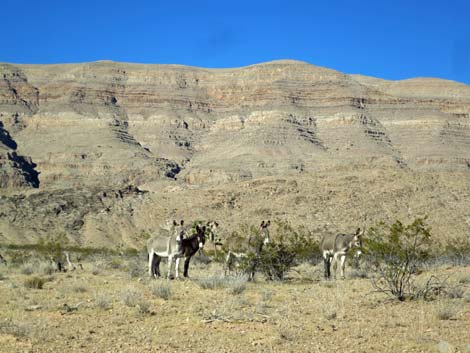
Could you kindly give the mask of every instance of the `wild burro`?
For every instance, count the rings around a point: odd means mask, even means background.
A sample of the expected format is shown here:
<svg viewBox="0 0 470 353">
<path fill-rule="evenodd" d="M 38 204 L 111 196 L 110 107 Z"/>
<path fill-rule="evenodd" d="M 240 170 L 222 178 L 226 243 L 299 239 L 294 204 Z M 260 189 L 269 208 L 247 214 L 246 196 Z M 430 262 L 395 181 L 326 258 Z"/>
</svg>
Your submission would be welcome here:
<svg viewBox="0 0 470 353">
<path fill-rule="evenodd" d="M 147 243 L 149 275 L 155 277 L 161 277 L 159 266 L 162 259 L 163 258 L 169 259 L 172 254 L 180 251 L 181 242 L 184 237 L 185 229 L 183 219 L 178 224 L 174 219 L 172 222 L 168 222 L 163 226 L 161 228 L 156 235 L 148 240 Z M 170 265 L 169 267 L 168 276 L 170 276 Z"/>
<path fill-rule="evenodd" d="M 250 234 L 246 246 L 246 251 L 242 252 L 234 252 L 230 250 L 228 251 L 225 262 L 225 275 L 229 274 L 232 270 L 237 270 L 245 259 L 251 256 L 251 259 L 246 270 L 250 280 L 253 280 L 257 268 L 259 264 L 259 259 L 265 245 L 270 244 L 270 236 L 269 232 L 270 220 L 266 221 L 263 220 L 258 229 L 258 234 Z"/>
<path fill-rule="evenodd" d="M 352 251 L 356 250 L 356 254 L 360 255 L 362 243 L 362 237 L 365 232 L 358 227 L 355 234 L 344 234 L 328 235 L 323 237 L 320 244 L 320 247 L 324 261 L 325 271 L 325 278 L 329 279 L 331 275 L 331 264 L 333 260 L 334 262 L 335 278 L 336 276 L 337 262 L 340 261 L 341 276 L 344 280 L 345 275 L 344 275 L 346 255 Z"/>
<path fill-rule="evenodd" d="M 205 244 L 206 236 L 206 226 L 202 226 L 196 225 L 195 228 L 196 233 L 187 238 L 183 238 L 179 247 L 179 251 L 171 254 L 168 258 L 168 275 L 170 275 L 173 259 L 176 259 L 175 270 L 175 278 L 178 279 L 179 277 L 178 270 L 179 272 L 179 263 L 180 259 L 184 259 L 184 270 L 183 274 L 185 278 L 189 277 L 188 271 L 189 269 L 189 263 L 193 255 L 195 255 L 197 251 L 202 250 Z"/>
<path fill-rule="evenodd" d="M 206 226 L 195 225 L 195 233 L 186 238 L 188 231 L 182 219 L 179 223 L 174 221 L 161 229 L 163 230 L 157 235 L 148 240 L 147 244 L 149 273 L 150 276 L 157 277 L 161 276 L 159 267 L 162 258 L 168 258 L 168 270 L 167 277 L 171 279 L 171 271 L 174 259 L 175 261 L 175 278 L 179 278 L 179 265 L 180 259 L 184 259 L 184 277 L 188 277 L 189 263 L 192 257 L 199 250 L 203 249 L 206 239 Z"/>
</svg>

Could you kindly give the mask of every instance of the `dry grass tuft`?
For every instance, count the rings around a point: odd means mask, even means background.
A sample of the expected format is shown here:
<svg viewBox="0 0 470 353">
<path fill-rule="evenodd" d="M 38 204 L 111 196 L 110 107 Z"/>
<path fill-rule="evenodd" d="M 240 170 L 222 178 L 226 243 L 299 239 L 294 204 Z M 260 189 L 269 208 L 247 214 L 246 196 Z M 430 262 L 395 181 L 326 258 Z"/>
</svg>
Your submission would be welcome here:
<svg viewBox="0 0 470 353">
<path fill-rule="evenodd" d="M 453 304 L 448 303 L 444 303 L 444 304 L 438 306 L 436 310 L 436 315 L 437 319 L 442 320 L 449 320 L 453 319 L 458 312 L 459 310 L 457 306 Z"/>
<path fill-rule="evenodd" d="M 136 288 L 132 287 L 128 287 L 128 288 L 122 290 L 121 293 L 121 300 L 126 306 L 130 307 L 134 307 L 138 304 L 141 299 L 142 295 L 141 294 Z"/>
<path fill-rule="evenodd" d="M 56 268 L 55 267 L 52 263 L 48 262 L 41 262 L 39 265 L 39 272 L 45 275 L 51 275 L 56 272 Z"/>
<path fill-rule="evenodd" d="M 101 293 L 95 293 L 94 300 L 95 303 L 97 308 L 104 310 L 108 310 L 112 308 L 112 301 L 110 297 L 105 294 Z"/>
<path fill-rule="evenodd" d="M 35 276 L 34 276 L 26 279 L 25 278 L 24 284 L 26 288 L 35 289 L 42 289 L 47 280 L 43 278 Z"/>
<path fill-rule="evenodd" d="M 238 276 L 240 277 L 235 277 L 230 280 L 229 278 L 228 283 L 229 292 L 234 295 L 238 295 L 244 292 L 247 286 L 248 278 L 249 277 L 243 276 Z"/>
<path fill-rule="evenodd" d="M 151 290 L 154 296 L 165 300 L 169 300 L 171 296 L 172 293 L 170 285 L 167 283 L 153 283 L 151 287 Z"/>
<path fill-rule="evenodd" d="M 21 273 L 25 275 L 32 275 L 35 271 L 35 266 L 33 264 L 29 263 L 24 263 L 20 268 Z"/>
<path fill-rule="evenodd" d="M 244 276 L 231 276 L 227 277 L 217 276 L 212 276 L 210 277 L 202 278 L 197 281 L 197 283 L 201 288 L 206 289 L 218 289 L 227 288 L 231 294 L 237 295 L 243 293 L 245 290 L 247 285 L 248 277 Z"/>
<path fill-rule="evenodd" d="M 196 281 L 199 286 L 203 289 L 212 289 L 225 288 L 227 285 L 228 280 L 226 279 L 229 277 L 214 276 L 209 277 L 201 278 Z"/>
<path fill-rule="evenodd" d="M 13 322 L 11 319 L 3 321 L 0 321 L 0 334 L 11 335 L 18 338 L 21 338 L 30 336 L 31 332 L 31 327 L 27 325 L 21 323 Z"/>
</svg>

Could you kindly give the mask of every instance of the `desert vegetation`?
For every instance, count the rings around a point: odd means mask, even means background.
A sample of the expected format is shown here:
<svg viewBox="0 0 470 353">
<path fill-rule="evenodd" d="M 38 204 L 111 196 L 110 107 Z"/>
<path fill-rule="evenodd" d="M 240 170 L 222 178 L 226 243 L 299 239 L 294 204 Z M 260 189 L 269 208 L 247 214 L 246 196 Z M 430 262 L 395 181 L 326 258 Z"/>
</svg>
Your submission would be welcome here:
<svg viewBox="0 0 470 353">
<path fill-rule="evenodd" d="M 334 350 L 348 352 L 364 351 L 389 352 L 438 352 L 443 347 L 464 352 L 470 350 L 467 333 L 470 329 L 470 259 L 467 242 L 437 243 L 424 217 L 407 224 L 398 221 L 377 224 L 367 230 L 360 259 L 347 258 L 346 279 L 325 280 L 319 247 L 320 237 L 305 228 L 296 228 L 284 221 L 273 221 L 270 233 L 270 241 L 257 256 L 248 253 L 237 271 L 224 276 L 224 256 L 230 248 L 240 251 L 244 238 L 260 236 L 258 227 L 245 225 L 236 230 L 217 252 L 209 244 L 204 252 L 195 256 L 190 280 L 155 279 L 148 277 L 145 252 L 121 249 L 111 250 L 73 248 L 59 239 L 26 246 L 3 246 L 1 252 L 7 263 L 0 265 L 0 330 L 0 351 L 8 352 L 105 351 L 208 351 L 247 352 L 299 351 L 324 352 Z M 59 256 L 62 251 L 68 251 L 75 268 L 59 272 L 50 258 L 53 253 Z M 253 281 L 248 277 L 254 265 L 256 274 Z"/>
</svg>

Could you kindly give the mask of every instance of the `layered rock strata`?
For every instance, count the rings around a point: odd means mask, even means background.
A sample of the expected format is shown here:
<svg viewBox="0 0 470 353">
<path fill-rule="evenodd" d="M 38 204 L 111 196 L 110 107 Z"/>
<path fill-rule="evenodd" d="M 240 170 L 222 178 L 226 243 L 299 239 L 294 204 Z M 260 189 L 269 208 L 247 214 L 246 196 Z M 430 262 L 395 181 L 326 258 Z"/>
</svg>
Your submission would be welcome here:
<svg viewBox="0 0 470 353">
<path fill-rule="evenodd" d="M 109 62 L 57 65 L 22 65 L 0 64 L 0 189 L 6 195 L 21 189 L 27 196 L 34 189 L 54 196 L 64 190 L 71 196 L 74 190 L 121 190 L 132 184 L 151 191 L 146 197 L 149 203 L 141 212 L 154 220 L 152 227 L 171 215 L 194 213 L 189 199 L 184 205 L 179 202 L 191 190 L 202 190 L 193 194 L 195 204 L 208 204 L 197 208 L 200 216 L 204 218 L 213 213 L 204 190 L 227 189 L 262 180 L 310 180 L 314 184 L 317 177 L 329 175 L 334 180 L 342 180 L 349 175 L 368 175 L 384 171 L 397 174 L 397 186 L 403 179 L 420 181 L 433 174 L 451 182 L 455 178 L 467 178 L 470 171 L 470 86 L 455 82 L 423 78 L 398 81 L 389 81 L 357 75 L 349 75 L 297 61 L 277 61 L 234 69 L 206 69 L 173 65 L 145 65 Z M 87 226 L 93 217 L 69 234 L 78 241 L 110 237 L 109 242 L 122 238 L 131 243 L 132 225 L 111 236 Z M 285 216 L 300 223 L 301 209 L 289 209 L 291 202 L 272 194 L 266 213 L 274 217 L 274 209 L 286 207 Z M 3 217 L 0 222 L 6 223 L 13 235 L 27 228 L 26 222 L 16 228 L 17 221 Z M 379 197 L 364 203 L 363 215 L 380 203 Z M 250 204 L 236 210 L 231 222 L 243 218 Z M 468 211 L 463 204 L 456 208 L 457 219 L 465 219 Z M 69 231 L 57 223 L 49 227 Z M 457 233 L 468 228 L 464 220 Z M 344 208 L 347 218 L 352 215 L 353 211 Z M 265 195 L 261 192 L 253 197 L 261 200 Z M 23 204 L 9 199 L 17 208 Z M 416 215 L 425 209 L 417 207 Z M 186 190 L 183 195 L 173 190 Z M 362 183 L 361 178 L 350 183 Z M 90 206 L 92 212 L 102 212 Z M 312 207 L 305 202 L 303 209 Z"/>
</svg>

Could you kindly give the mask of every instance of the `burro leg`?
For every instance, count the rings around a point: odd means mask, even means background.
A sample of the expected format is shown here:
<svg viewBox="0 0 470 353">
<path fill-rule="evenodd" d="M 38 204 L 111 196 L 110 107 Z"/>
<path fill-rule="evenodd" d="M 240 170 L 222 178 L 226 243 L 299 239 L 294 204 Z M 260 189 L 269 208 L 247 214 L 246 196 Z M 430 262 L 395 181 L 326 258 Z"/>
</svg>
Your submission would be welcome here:
<svg viewBox="0 0 470 353">
<path fill-rule="evenodd" d="M 178 279 L 179 277 L 179 269 L 180 257 L 176 257 L 175 266 L 175 278 Z"/>
<path fill-rule="evenodd" d="M 169 255 L 171 256 L 168 256 L 168 267 L 167 278 L 170 279 L 171 277 L 171 271 L 173 259 L 173 256 Z"/>
<path fill-rule="evenodd" d="M 342 279 L 346 278 L 345 277 L 345 265 L 346 255 L 341 255 L 340 260 L 341 276 Z"/>
<path fill-rule="evenodd" d="M 149 269 L 149 276 L 152 277 L 153 275 L 153 269 L 152 269 L 154 253 L 153 248 L 151 252 L 150 251 L 148 258 L 149 256 L 149 265 L 148 263 Z"/>
</svg>

